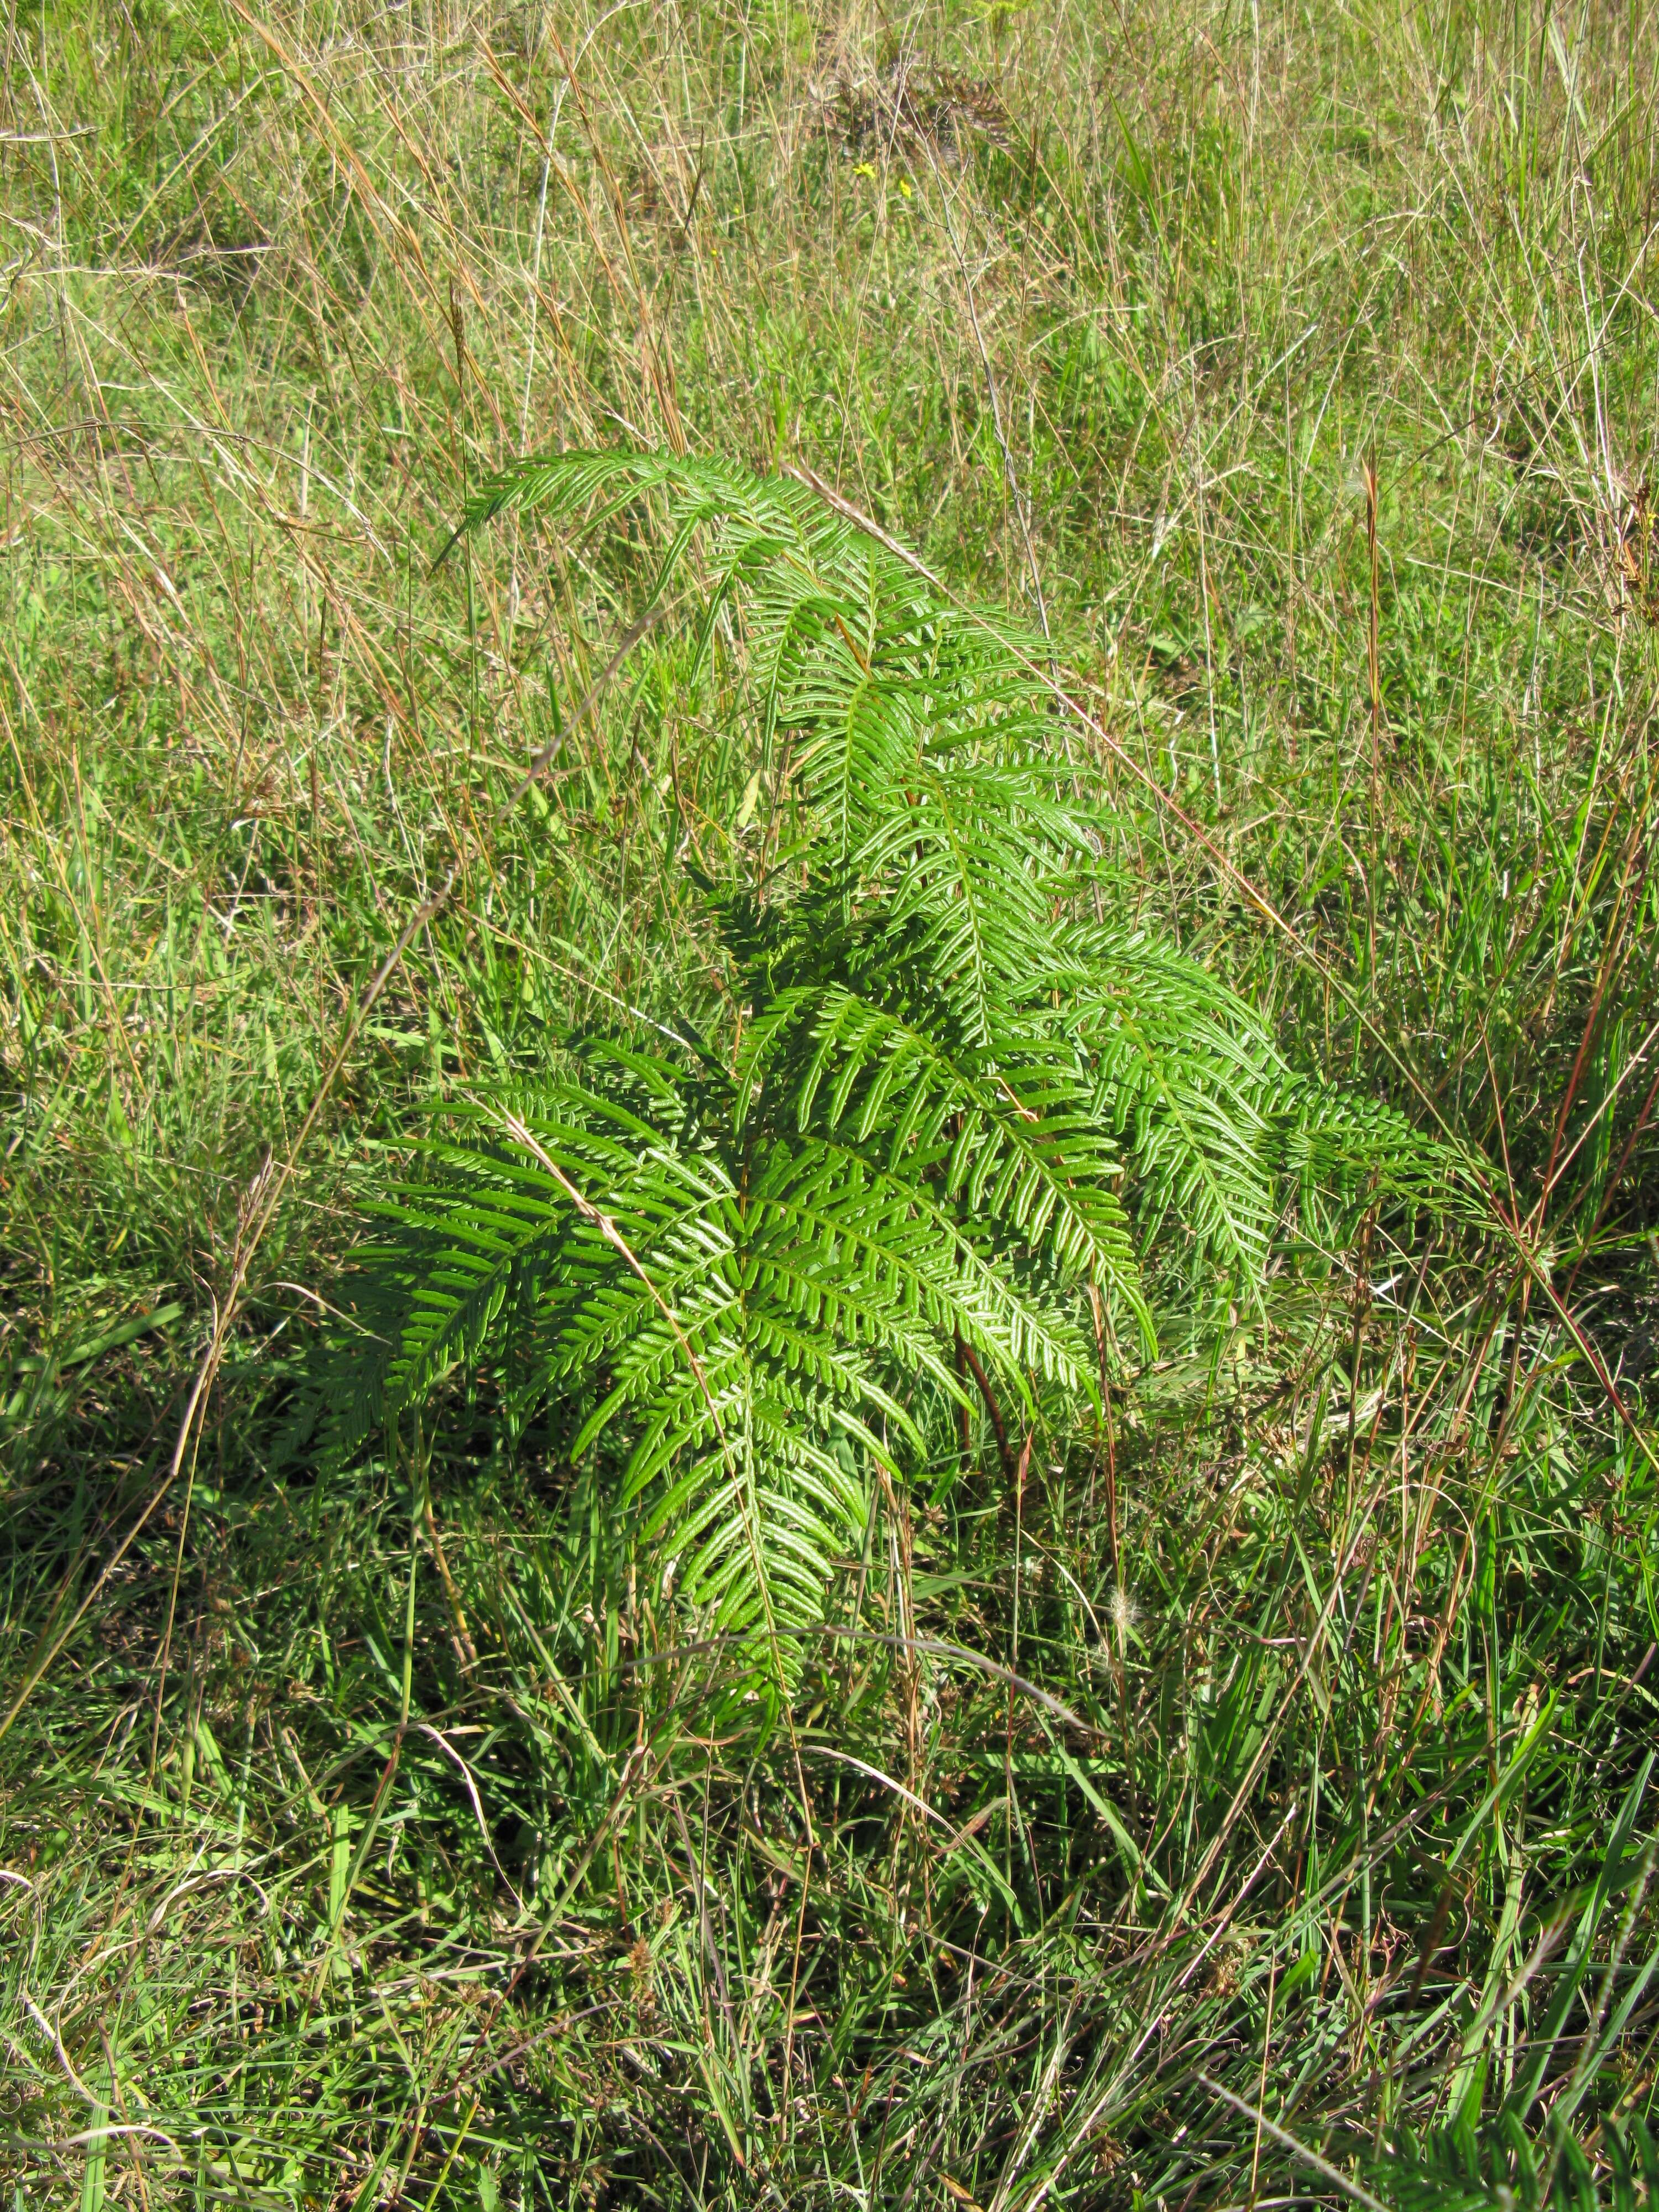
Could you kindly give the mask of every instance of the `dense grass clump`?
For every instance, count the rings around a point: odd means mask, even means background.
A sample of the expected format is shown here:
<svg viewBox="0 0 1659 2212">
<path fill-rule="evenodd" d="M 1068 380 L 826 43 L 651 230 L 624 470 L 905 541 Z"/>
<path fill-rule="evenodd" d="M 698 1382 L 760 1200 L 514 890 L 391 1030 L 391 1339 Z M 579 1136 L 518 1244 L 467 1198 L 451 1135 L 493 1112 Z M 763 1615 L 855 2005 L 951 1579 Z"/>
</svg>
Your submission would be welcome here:
<svg viewBox="0 0 1659 2212">
<path fill-rule="evenodd" d="M 1639 2205 L 1659 2199 L 1654 1760 L 1659 1717 L 1659 944 L 1652 12 L 994 6 L 883 18 L 852 8 L 27 0 L 0 33 L 7 510 L 0 747 L 0 2169 L 7 2205 L 1080 2207 Z"/>
</svg>

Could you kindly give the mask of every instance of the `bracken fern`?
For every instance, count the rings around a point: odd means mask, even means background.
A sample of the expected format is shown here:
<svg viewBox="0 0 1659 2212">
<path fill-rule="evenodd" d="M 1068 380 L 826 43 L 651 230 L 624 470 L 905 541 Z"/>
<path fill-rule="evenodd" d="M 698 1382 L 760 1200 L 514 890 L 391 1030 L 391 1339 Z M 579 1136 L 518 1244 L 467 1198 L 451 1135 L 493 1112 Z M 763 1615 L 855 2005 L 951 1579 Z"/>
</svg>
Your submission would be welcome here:
<svg viewBox="0 0 1659 2212">
<path fill-rule="evenodd" d="M 726 640 L 738 659 L 774 821 L 750 878 L 722 888 L 693 879 L 725 987 L 726 1015 L 708 1035 L 681 1013 L 647 1049 L 636 1034 L 574 1038 L 574 1073 L 455 1103 L 460 1131 L 423 1144 L 426 1176 L 380 1201 L 398 1233 L 368 1256 L 384 1358 L 351 1363 L 358 1419 L 414 1406 L 453 1365 L 487 1352 L 515 1419 L 552 1400 L 581 1407 L 572 1453 L 622 1438 L 624 1497 L 675 1564 L 682 1593 L 723 1632 L 798 1626 L 818 1617 L 836 1566 L 858 1554 L 873 1480 L 904 1480 L 936 1459 L 952 1413 L 984 1405 L 1010 1457 L 1006 1407 L 1030 1434 L 1046 1389 L 1097 1403 L 1103 1378 L 1156 1350 L 1159 1316 L 1256 1298 L 1286 1215 L 1429 1186 L 1435 1160 L 1395 1115 L 1297 1079 L 1252 1011 L 1174 947 L 1115 918 L 1127 904 L 1105 813 L 1083 799 L 1029 640 L 989 617 L 948 605 L 898 558 L 796 484 L 661 454 L 580 453 L 520 466 L 477 495 L 468 524 L 517 505 L 600 526 L 642 507 L 666 541 L 647 605 L 693 584 L 700 654 Z"/>
</svg>

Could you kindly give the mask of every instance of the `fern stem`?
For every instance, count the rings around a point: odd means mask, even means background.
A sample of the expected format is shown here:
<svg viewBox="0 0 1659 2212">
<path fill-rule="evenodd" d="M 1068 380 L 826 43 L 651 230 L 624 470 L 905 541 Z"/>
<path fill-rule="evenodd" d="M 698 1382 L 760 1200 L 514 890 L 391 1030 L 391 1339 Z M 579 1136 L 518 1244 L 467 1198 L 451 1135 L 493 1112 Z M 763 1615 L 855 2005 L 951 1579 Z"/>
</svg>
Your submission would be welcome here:
<svg viewBox="0 0 1659 2212">
<path fill-rule="evenodd" d="M 969 1370 L 982 1398 L 994 1434 L 1005 1479 L 1012 1486 L 1015 1479 L 1015 1464 L 1009 1441 L 1005 1420 L 988 1377 L 972 1346 L 962 1340 L 962 1350 Z"/>
</svg>

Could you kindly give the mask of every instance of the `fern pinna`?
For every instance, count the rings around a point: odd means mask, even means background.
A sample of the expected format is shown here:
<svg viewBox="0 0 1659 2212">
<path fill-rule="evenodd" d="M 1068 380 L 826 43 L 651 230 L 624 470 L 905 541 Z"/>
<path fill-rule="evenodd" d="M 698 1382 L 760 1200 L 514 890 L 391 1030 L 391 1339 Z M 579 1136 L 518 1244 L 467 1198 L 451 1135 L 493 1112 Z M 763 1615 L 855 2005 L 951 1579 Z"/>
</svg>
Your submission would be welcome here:
<svg viewBox="0 0 1659 2212">
<path fill-rule="evenodd" d="M 683 1595 L 720 1631 L 785 1630 L 821 1618 L 833 1574 L 861 1550 L 873 1486 L 913 1478 L 980 1397 L 1028 1434 L 1046 1393 L 1081 1407 L 1097 1398 L 1104 1365 L 1153 1352 L 1157 1309 L 1249 1296 L 1285 1207 L 1411 1164 L 1405 1126 L 1294 1079 L 1258 1018 L 1194 961 L 1127 922 L 1106 817 L 1080 796 L 1030 640 L 955 604 L 805 488 L 719 463 L 655 454 L 568 453 L 513 470 L 471 503 L 467 526 L 515 505 L 600 529 L 624 513 L 662 539 L 649 600 L 690 599 L 699 651 L 735 659 L 780 836 L 748 881 L 692 884 L 729 979 L 724 1024 L 573 1040 L 574 1073 L 457 1104 L 457 1131 L 424 1146 L 425 1173 L 387 1205 L 397 1233 L 371 1260 L 398 1310 L 378 1387 L 393 1415 L 482 1348 L 518 1408 L 555 1399 L 583 1408 L 574 1455 L 612 1440 L 623 1492 Z"/>
</svg>

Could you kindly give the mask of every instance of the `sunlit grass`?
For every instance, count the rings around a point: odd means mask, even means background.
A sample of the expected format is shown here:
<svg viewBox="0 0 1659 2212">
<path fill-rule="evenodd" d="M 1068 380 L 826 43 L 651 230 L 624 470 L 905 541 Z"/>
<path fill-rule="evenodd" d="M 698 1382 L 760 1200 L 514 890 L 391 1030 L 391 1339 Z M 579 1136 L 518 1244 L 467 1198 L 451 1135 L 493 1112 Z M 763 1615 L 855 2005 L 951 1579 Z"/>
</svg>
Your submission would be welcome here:
<svg viewBox="0 0 1659 2212">
<path fill-rule="evenodd" d="M 0 2170 L 18 2205 L 1037 2205 L 1214 2207 L 1368 2191 L 1389 2203 L 1652 2198 L 1654 1557 L 1656 953 L 1650 13 L 1029 8 L 848 11 L 192 3 L 21 7 L 9 21 L 0 153 L 7 476 L 0 702 L 5 1686 L 0 1757 Z M 1073 725 L 1075 775 L 1115 808 L 1126 899 L 1266 1013 L 1286 1055 L 1479 1152 L 1490 1219 L 1378 1223 L 1339 1253 L 1285 1252 L 1260 1311 L 1204 1302 L 1096 1418 L 1049 1421 L 1016 1501 L 988 1417 L 845 1564 L 866 1629 L 808 1655 L 787 1729 L 761 1743 L 731 1723 L 720 1665 L 555 1413 L 514 1429 L 487 1376 L 347 1462 L 307 1430 L 304 1387 L 385 1155 L 433 1098 L 548 1064 L 572 1022 L 725 1018 L 726 975 L 686 885 L 754 866 L 776 799 L 754 732 L 665 630 L 573 721 L 640 605 L 645 553 L 514 520 L 432 562 L 477 484 L 523 452 L 626 442 L 813 469 L 959 589 L 1050 630 L 1054 667 L 1109 744 Z M 459 851 L 465 865 L 368 1018 L 304 1145 L 295 1144 L 368 976 Z M 234 1296 L 222 1363 L 169 1481 L 192 1377 Z M 503 823 L 495 806 L 547 746 L 547 774 Z M 268 1224 L 260 1172 L 295 1160 Z"/>
</svg>

